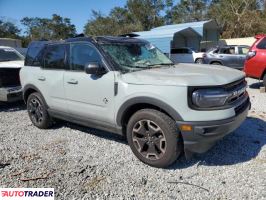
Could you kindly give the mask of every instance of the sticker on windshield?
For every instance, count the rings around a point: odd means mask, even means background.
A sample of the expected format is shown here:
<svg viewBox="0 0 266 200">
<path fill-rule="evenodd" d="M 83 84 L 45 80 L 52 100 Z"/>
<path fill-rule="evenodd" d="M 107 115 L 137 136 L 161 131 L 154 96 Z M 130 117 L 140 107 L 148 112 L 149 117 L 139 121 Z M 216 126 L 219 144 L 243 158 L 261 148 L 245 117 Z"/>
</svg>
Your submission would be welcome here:
<svg viewBox="0 0 266 200">
<path fill-rule="evenodd" d="M 150 44 L 146 44 L 145 47 L 149 50 L 155 49 L 155 46 L 149 43 Z"/>
</svg>

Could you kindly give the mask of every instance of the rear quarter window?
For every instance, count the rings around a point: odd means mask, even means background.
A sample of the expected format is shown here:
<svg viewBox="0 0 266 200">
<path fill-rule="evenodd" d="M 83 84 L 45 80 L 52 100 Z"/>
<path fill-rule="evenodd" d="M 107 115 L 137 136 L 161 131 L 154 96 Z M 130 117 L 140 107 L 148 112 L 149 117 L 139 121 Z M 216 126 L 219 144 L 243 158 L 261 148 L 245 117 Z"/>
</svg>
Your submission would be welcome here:
<svg viewBox="0 0 266 200">
<path fill-rule="evenodd" d="M 266 49 L 266 38 L 263 38 L 257 46 L 258 49 Z"/>
<path fill-rule="evenodd" d="M 43 41 L 39 41 L 41 42 L 33 42 L 29 45 L 26 56 L 25 61 L 25 66 L 36 66 L 40 67 L 42 63 L 42 54 L 44 47 L 47 42 Z"/>
</svg>

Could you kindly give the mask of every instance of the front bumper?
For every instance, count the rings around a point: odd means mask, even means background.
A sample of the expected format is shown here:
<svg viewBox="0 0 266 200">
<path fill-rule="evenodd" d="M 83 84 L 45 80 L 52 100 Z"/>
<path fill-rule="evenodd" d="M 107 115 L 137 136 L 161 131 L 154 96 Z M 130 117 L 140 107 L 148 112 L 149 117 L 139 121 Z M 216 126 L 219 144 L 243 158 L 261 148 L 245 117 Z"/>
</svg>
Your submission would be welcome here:
<svg viewBox="0 0 266 200">
<path fill-rule="evenodd" d="M 221 139 L 226 135 L 232 132 L 239 127 L 246 118 L 251 105 L 248 98 L 247 101 L 243 104 L 237 108 L 235 108 L 237 114 L 234 117 L 226 119 L 214 121 L 194 122 L 188 122 L 178 121 L 177 124 L 179 128 L 182 125 L 188 125 L 192 126 L 192 131 L 181 131 L 182 136 L 184 141 L 184 150 L 187 157 L 193 153 L 203 153 L 210 149 L 217 141 Z"/>
<path fill-rule="evenodd" d="M 12 87 L 0 88 L 0 102 L 13 102 L 22 100 L 22 90 L 21 86 L 14 86 L 16 87 Z"/>
</svg>

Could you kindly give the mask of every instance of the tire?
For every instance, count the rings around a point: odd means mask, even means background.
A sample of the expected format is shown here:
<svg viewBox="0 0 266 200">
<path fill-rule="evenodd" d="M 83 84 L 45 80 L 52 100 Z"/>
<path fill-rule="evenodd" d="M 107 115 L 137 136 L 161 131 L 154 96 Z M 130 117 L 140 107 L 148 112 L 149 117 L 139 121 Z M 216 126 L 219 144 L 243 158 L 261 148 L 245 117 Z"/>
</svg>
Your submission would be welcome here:
<svg viewBox="0 0 266 200">
<path fill-rule="evenodd" d="M 127 139 L 132 151 L 138 159 L 147 164 L 151 166 L 160 168 L 164 168 L 170 165 L 177 160 L 183 151 L 183 145 L 181 135 L 176 125 L 175 121 L 165 114 L 156 110 L 150 109 L 142 109 L 144 110 L 137 111 L 130 119 L 127 126 Z"/>
<path fill-rule="evenodd" d="M 195 63 L 198 64 L 203 64 L 203 59 L 201 58 L 197 59 L 196 59 Z"/>
<path fill-rule="evenodd" d="M 219 62 L 214 62 L 212 63 L 210 64 L 212 65 L 223 65 Z"/>
<path fill-rule="evenodd" d="M 263 77 L 263 84 L 265 88 L 266 86 L 266 72 Z"/>
<path fill-rule="evenodd" d="M 31 94 L 30 95 L 27 100 L 27 109 L 30 119 L 34 125 L 35 126 L 41 129 L 48 129 L 52 124 L 52 120 L 49 115 L 47 111 L 47 108 L 44 100 L 42 96 L 37 92 Z"/>
</svg>

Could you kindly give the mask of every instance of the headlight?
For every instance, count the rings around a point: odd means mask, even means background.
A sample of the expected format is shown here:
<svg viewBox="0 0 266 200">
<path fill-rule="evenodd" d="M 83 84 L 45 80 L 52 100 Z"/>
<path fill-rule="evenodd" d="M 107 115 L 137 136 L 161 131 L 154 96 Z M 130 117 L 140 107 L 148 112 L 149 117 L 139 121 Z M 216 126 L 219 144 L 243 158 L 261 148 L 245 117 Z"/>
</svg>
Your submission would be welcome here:
<svg viewBox="0 0 266 200">
<path fill-rule="evenodd" d="M 224 106 L 228 98 L 228 91 L 227 93 L 224 89 L 218 88 L 214 89 L 199 89 L 193 92 L 192 95 L 192 103 L 196 106 L 200 108 L 206 108 L 219 107 Z"/>
</svg>

